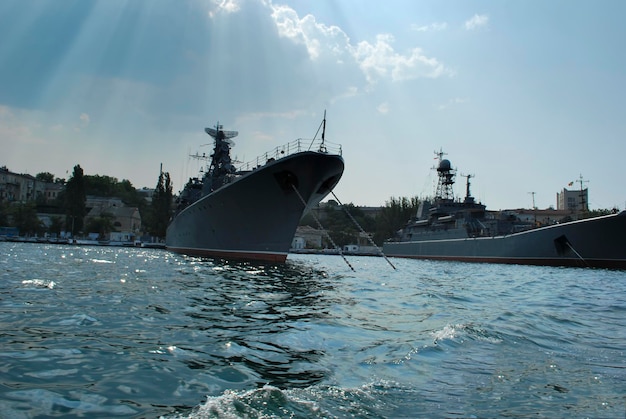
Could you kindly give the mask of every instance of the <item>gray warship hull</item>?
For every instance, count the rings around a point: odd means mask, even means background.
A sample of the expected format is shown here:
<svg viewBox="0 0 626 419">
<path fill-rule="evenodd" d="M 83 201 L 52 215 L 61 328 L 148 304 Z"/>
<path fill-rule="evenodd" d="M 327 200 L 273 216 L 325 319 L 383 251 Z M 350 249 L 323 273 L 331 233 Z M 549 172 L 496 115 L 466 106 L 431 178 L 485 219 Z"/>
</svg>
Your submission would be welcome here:
<svg viewBox="0 0 626 419">
<path fill-rule="evenodd" d="M 321 201 L 335 186 L 343 174 L 344 162 L 342 156 L 311 151 L 304 151 L 271 161 L 247 173 L 196 201 L 179 212 L 172 220 L 167 228 L 166 248 L 171 251 L 195 256 L 258 260 L 284 263 L 297 227 L 302 216 Z"/>
<path fill-rule="evenodd" d="M 459 229 L 452 229 L 448 232 L 442 231 L 435 235 L 426 232 L 416 235 L 412 240 L 398 241 L 391 240 L 384 243 L 383 250 L 386 255 L 406 258 L 515 264 L 609 268 L 626 269 L 626 210 L 619 213 L 538 228 L 512 234 L 489 237 L 468 238 L 465 230 L 460 231 L 467 237 L 459 238 Z"/>
</svg>

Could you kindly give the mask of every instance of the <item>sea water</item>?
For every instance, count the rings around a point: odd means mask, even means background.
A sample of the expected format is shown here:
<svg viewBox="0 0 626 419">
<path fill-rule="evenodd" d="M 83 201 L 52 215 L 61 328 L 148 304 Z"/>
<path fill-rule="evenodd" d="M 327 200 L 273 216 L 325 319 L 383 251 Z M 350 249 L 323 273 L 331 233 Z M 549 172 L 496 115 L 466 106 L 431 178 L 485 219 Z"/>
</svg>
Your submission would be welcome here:
<svg viewBox="0 0 626 419">
<path fill-rule="evenodd" d="M 626 272 L 594 269 L 515 266 L 390 259 L 375 257 L 349 257 L 313 255 L 289 255 L 285 265 L 236 262 L 188 257 L 154 249 L 58 245 L 0 242 L 0 418 L 64 417 L 201 418 L 440 418 L 468 417 L 625 418 L 626 410 Z"/>
</svg>

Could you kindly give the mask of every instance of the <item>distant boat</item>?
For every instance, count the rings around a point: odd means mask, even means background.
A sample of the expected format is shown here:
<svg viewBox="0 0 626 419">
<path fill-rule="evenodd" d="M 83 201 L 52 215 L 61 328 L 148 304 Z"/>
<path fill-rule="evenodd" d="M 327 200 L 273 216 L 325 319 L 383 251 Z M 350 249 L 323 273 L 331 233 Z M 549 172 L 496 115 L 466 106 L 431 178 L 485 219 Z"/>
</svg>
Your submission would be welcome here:
<svg viewBox="0 0 626 419">
<path fill-rule="evenodd" d="M 384 243 L 383 250 L 387 256 L 410 258 L 515 264 L 612 268 L 626 269 L 626 211 L 603 216 L 538 227 L 534 222 L 521 221 L 510 214 L 496 214 L 487 212 L 485 206 L 476 202 L 470 194 L 470 176 L 467 176 L 466 196 L 463 201 L 454 199 L 452 189 L 455 173 L 449 160 L 443 159 L 440 151 L 439 156 L 437 189 L 434 200 L 421 201 L 416 215 L 395 236 Z"/>
<path fill-rule="evenodd" d="M 325 117 L 320 140 L 296 140 L 260 157 L 252 164 L 236 168 L 230 156 L 230 151 L 234 144 L 231 139 L 238 135 L 238 131 L 224 131 L 221 125 L 204 129 L 214 140 L 213 153 L 208 158 L 208 168 L 202 177 L 190 179 L 178 198 L 178 207 L 167 229 L 166 238 L 166 248 L 171 251 L 188 255 L 281 262 L 285 261 L 298 225 L 302 216 L 321 201 L 338 183 L 343 173 L 344 165 L 340 146 L 325 141 Z"/>
</svg>

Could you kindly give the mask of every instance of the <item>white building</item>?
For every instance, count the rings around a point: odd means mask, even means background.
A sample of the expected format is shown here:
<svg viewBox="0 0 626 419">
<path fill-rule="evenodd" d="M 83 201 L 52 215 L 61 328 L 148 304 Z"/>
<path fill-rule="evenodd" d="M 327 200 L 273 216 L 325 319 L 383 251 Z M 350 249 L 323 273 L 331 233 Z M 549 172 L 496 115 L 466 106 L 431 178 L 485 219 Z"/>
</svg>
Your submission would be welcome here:
<svg viewBox="0 0 626 419">
<path fill-rule="evenodd" d="M 557 192 L 557 210 L 567 210 L 576 212 L 587 211 L 589 210 L 588 203 L 589 202 L 588 195 L 588 190 L 587 188 L 580 190 L 570 190 L 563 188 L 562 192 Z"/>
</svg>

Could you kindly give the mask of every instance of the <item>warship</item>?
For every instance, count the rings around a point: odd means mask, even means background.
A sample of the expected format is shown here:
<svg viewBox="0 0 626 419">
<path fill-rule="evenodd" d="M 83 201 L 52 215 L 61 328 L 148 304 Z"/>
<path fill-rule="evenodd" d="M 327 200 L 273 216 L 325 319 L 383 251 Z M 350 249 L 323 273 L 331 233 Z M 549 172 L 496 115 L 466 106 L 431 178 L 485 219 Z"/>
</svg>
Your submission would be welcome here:
<svg viewBox="0 0 626 419">
<path fill-rule="evenodd" d="M 383 252 L 388 256 L 407 258 L 531 265 L 588 267 L 626 269 L 626 210 L 606 215 L 562 222 L 553 222 L 546 225 L 532 221 L 522 220 L 515 216 L 513 211 L 487 211 L 486 206 L 476 201 L 470 192 L 470 175 L 466 176 L 466 196 L 462 199 L 455 199 L 453 189 L 456 173 L 449 160 L 443 158 L 443 152 L 438 152 L 437 183 L 434 199 L 420 200 L 416 215 L 400 230 L 383 244 Z"/>
<path fill-rule="evenodd" d="M 297 139 L 259 157 L 252 162 L 236 167 L 230 153 L 234 143 L 232 139 L 238 135 L 238 131 L 225 131 L 219 123 L 204 131 L 214 139 L 213 153 L 206 157 L 207 167 L 202 176 L 190 178 L 178 197 L 176 210 L 167 228 L 166 235 L 166 250 L 194 256 L 254 260 L 282 263 L 286 260 L 297 227 L 303 215 L 318 204 L 337 184 L 342 176 L 344 168 L 341 146 L 325 141 L 326 117 L 323 118 L 321 139 L 309 140 Z"/>
</svg>

